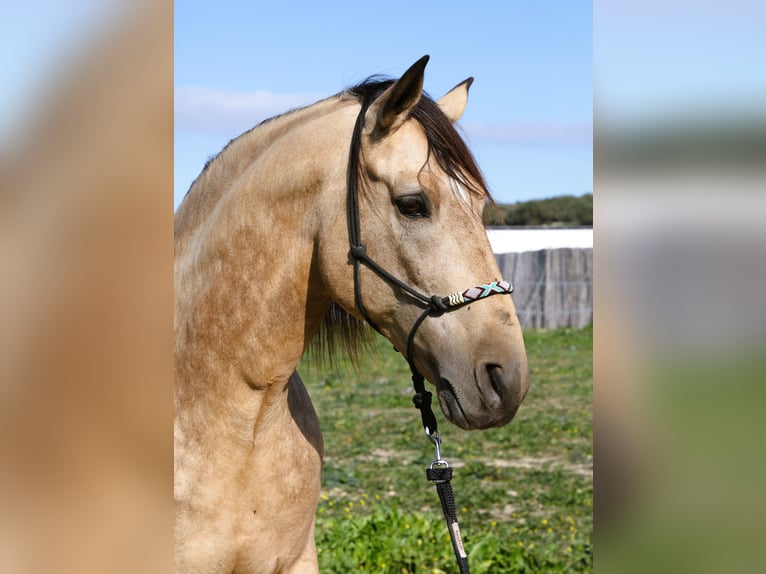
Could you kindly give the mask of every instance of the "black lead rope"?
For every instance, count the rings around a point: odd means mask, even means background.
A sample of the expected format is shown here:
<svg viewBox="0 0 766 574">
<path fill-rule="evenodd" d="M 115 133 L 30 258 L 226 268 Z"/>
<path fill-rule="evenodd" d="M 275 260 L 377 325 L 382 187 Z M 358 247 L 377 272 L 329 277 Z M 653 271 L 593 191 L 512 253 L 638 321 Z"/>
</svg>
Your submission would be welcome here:
<svg viewBox="0 0 766 574">
<path fill-rule="evenodd" d="M 364 99 L 356 121 L 352 137 L 347 176 L 347 215 L 350 247 L 349 257 L 353 267 L 355 304 L 365 321 L 377 331 L 382 332 L 368 314 L 363 303 L 360 278 L 360 269 L 363 264 L 384 280 L 402 289 L 426 307 L 411 328 L 407 341 L 406 357 L 411 371 L 414 390 L 413 402 L 420 412 L 425 434 L 436 447 L 436 458 L 426 471 L 428 480 L 434 482 L 442 507 L 455 554 L 461 574 L 470 574 L 467 559 L 456 516 L 456 508 L 451 483 L 453 469 L 441 457 L 441 440 L 439 436 L 436 418 L 431 408 L 432 394 L 425 389 L 424 378 L 414 365 L 414 340 L 417 330 L 427 317 L 436 317 L 473 302 L 497 294 L 510 294 L 514 289 L 508 281 L 497 281 L 475 287 L 443 297 L 436 295 L 429 297 L 406 284 L 381 267 L 366 253 L 366 247 L 361 240 L 358 185 L 359 181 L 359 154 L 364 117 L 370 102 Z"/>
<path fill-rule="evenodd" d="M 441 441 L 438 431 L 436 419 L 431 407 L 432 394 L 424 389 L 423 375 L 413 373 L 413 381 L 416 391 L 412 401 L 420 411 L 426 435 L 434 443 L 436 450 L 436 458 L 426 470 L 427 479 L 435 484 L 442 508 L 454 552 L 459 568 L 460 574 L 470 574 L 468 562 L 457 519 L 456 508 L 451 482 L 453 470 L 445 460 L 441 458 Z"/>
<path fill-rule="evenodd" d="M 459 568 L 460 574 L 470 574 L 466 553 L 463 544 L 456 515 L 456 507 L 452 488 L 450 483 L 453 469 L 448 466 L 435 466 L 436 460 L 426 471 L 429 480 L 435 483 L 437 492 L 439 496 L 456 558 Z"/>
</svg>

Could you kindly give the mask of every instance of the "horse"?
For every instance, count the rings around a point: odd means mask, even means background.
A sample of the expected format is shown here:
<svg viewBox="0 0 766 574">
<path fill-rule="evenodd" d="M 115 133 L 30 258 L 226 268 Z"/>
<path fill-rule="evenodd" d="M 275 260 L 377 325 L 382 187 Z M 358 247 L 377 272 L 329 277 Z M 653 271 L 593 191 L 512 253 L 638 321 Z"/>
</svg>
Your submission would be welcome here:
<svg viewBox="0 0 766 574">
<path fill-rule="evenodd" d="M 207 162 L 176 212 L 174 283 L 175 404 L 174 435 L 175 561 L 177 572 L 277 574 L 319 572 L 314 537 L 316 509 L 320 496 L 323 443 L 318 417 L 296 367 L 317 333 L 332 333 L 350 353 L 359 352 L 370 324 L 393 343 L 434 388 L 445 418 L 465 430 L 505 425 L 513 418 L 529 388 L 529 374 L 523 338 L 511 296 L 463 300 L 446 314 L 442 297 L 423 297 L 421 293 L 456 293 L 475 285 L 506 292 L 482 222 L 482 212 L 490 197 L 478 165 L 454 126 L 466 107 L 471 77 L 435 101 L 423 91 L 426 55 L 396 80 L 373 77 L 326 99 L 267 120 L 229 142 L 219 154 Z"/>
</svg>

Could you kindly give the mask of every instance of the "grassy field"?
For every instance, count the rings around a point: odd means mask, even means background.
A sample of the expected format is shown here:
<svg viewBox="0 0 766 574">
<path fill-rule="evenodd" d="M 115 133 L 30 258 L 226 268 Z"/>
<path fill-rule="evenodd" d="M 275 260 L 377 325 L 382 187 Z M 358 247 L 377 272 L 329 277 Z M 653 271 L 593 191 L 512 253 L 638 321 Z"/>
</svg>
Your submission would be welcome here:
<svg viewBox="0 0 766 574">
<path fill-rule="evenodd" d="M 513 422 L 503 428 L 466 433 L 447 422 L 438 410 L 444 457 L 455 468 L 453 480 L 458 517 L 472 573 L 495 572 L 592 572 L 592 327 L 580 330 L 526 331 L 525 336 L 531 373 L 531 390 Z M 318 511 L 316 538 L 322 572 L 457 573 L 457 568 L 434 485 L 425 479 L 425 468 L 434 457 L 433 447 L 423 434 L 418 412 L 411 404 L 412 391 L 406 361 L 380 337 L 377 356 L 363 357 L 359 374 L 347 366 L 320 370 L 307 362 L 299 368 L 319 414 L 325 439 L 325 460 L 321 501 Z"/>
</svg>

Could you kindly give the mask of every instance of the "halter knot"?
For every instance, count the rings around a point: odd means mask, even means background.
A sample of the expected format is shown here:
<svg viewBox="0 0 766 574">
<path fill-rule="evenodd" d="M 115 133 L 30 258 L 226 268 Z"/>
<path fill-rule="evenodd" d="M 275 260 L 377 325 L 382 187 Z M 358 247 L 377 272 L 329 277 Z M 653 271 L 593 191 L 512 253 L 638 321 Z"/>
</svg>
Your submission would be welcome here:
<svg viewBox="0 0 766 574">
<path fill-rule="evenodd" d="M 415 406 L 419 409 L 430 407 L 432 398 L 432 393 L 425 391 L 417 392 L 413 395 L 412 400 Z"/>
<path fill-rule="evenodd" d="M 363 243 L 358 245 L 351 245 L 349 253 L 352 259 L 358 260 L 363 259 L 366 255 L 366 247 Z"/>
<path fill-rule="evenodd" d="M 430 299 L 430 303 L 431 313 L 429 313 L 433 316 L 438 316 L 444 314 L 448 309 L 448 305 L 444 303 L 443 298 L 437 295 L 433 295 Z"/>
</svg>

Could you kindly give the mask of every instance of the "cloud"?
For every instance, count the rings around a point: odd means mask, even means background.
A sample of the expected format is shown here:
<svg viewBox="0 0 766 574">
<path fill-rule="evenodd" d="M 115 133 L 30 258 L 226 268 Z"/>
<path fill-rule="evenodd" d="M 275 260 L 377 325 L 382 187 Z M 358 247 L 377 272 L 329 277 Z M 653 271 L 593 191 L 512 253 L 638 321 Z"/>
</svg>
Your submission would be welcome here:
<svg viewBox="0 0 766 574">
<path fill-rule="evenodd" d="M 240 91 L 194 86 L 182 86 L 175 89 L 175 128 L 177 132 L 215 134 L 233 136 L 248 130 L 264 120 L 297 107 L 308 105 L 322 98 L 322 94 L 296 93 L 276 93 L 265 90 L 250 91 Z M 586 146 L 592 145 L 592 124 L 583 122 L 564 123 L 556 122 L 506 122 L 502 123 L 466 123 L 461 125 L 471 143 Z"/>
<path fill-rule="evenodd" d="M 591 146 L 593 138 L 592 124 L 583 122 L 567 123 L 545 122 L 507 122 L 494 124 L 482 123 L 466 123 L 461 125 L 471 143 L 520 144 L 539 145 Z"/>
<path fill-rule="evenodd" d="M 274 93 L 263 89 L 251 92 L 227 90 L 205 87 L 183 86 L 175 89 L 175 103 L 174 110 L 175 128 L 176 132 L 236 135 L 251 128 L 264 120 L 294 108 L 311 104 L 323 96 L 315 94 L 285 93 Z"/>
</svg>

